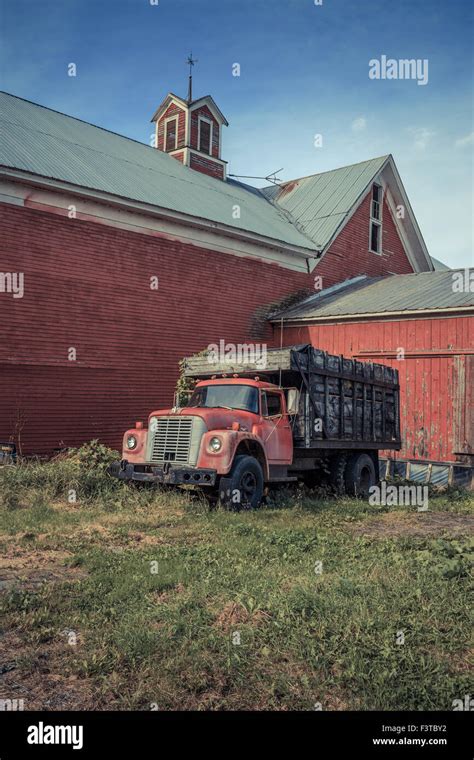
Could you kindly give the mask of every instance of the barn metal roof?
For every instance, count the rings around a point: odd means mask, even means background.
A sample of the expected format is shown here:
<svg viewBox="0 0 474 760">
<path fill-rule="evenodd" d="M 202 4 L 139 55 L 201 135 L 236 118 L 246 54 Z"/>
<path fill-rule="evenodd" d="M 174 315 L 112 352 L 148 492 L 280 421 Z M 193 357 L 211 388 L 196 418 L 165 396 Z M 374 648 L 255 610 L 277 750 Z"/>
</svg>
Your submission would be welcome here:
<svg viewBox="0 0 474 760">
<path fill-rule="evenodd" d="M 236 182 L 218 180 L 184 166 L 179 161 L 152 147 L 31 102 L 0 91 L 0 165 L 159 207 L 249 232 L 286 245 L 315 251 L 314 242 L 300 231 L 283 210 L 270 203 L 261 191 Z M 236 219 L 233 212 L 236 205 L 240 206 L 240 218 Z"/>
<path fill-rule="evenodd" d="M 278 186 L 271 186 L 263 189 L 263 194 L 288 212 L 297 223 L 300 230 L 309 236 L 319 250 L 326 246 L 343 223 L 357 201 L 390 159 L 388 155 L 284 183 Z"/>
<path fill-rule="evenodd" d="M 450 270 L 450 267 L 445 264 L 441 261 L 431 256 L 431 260 L 435 271 L 443 271 Z"/>
<path fill-rule="evenodd" d="M 331 318 L 405 312 L 454 310 L 471 307 L 474 313 L 474 292 L 469 290 L 469 277 L 474 280 L 474 269 L 454 270 L 416 273 L 374 278 L 360 276 L 339 284 L 306 299 L 297 305 L 272 315 L 272 320 L 276 321 L 282 318 L 286 321 L 307 321 Z M 458 283 L 465 289 L 460 289 Z"/>
<path fill-rule="evenodd" d="M 136 203 L 151 206 L 158 214 L 182 217 L 187 223 L 222 226 L 224 233 L 245 237 L 251 236 L 272 247 L 285 249 L 314 260 L 327 249 L 335 235 L 349 218 L 358 201 L 382 171 L 396 203 L 407 207 L 408 214 L 402 226 L 408 254 L 414 268 L 422 270 L 433 267 L 392 157 L 386 156 L 262 189 L 258 189 L 230 179 L 224 182 L 191 169 L 165 153 L 145 144 L 9 94 L 0 92 L 0 166 L 57 182 L 67 183 L 91 192 L 102 193 Z M 241 210 L 237 219 L 236 207 Z"/>
</svg>

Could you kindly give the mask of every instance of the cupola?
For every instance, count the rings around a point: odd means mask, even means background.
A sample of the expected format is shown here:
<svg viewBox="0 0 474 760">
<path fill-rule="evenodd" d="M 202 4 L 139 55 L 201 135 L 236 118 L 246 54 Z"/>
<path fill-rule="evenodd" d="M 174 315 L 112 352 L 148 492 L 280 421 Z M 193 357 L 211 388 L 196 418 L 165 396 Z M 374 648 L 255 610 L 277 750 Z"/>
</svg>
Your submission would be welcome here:
<svg viewBox="0 0 474 760">
<path fill-rule="evenodd" d="M 192 169 L 222 180 L 226 180 L 226 162 L 221 159 L 222 127 L 228 126 L 228 122 L 209 94 L 194 100 L 192 94 L 192 67 L 195 62 L 190 55 L 188 62 L 190 68 L 188 98 L 184 100 L 170 91 L 154 114 L 151 121 L 156 124 L 155 141 L 156 148 L 170 155 Z"/>
</svg>

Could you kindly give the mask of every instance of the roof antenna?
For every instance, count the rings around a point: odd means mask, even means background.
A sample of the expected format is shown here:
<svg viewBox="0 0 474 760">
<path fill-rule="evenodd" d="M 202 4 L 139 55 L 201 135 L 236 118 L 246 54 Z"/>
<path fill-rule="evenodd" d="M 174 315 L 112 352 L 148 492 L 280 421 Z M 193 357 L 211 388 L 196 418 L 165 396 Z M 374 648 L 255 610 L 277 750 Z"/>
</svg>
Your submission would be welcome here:
<svg viewBox="0 0 474 760">
<path fill-rule="evenodd" d="M 277 185 L 283 181 L 279 177 L 275 176 L 284 169 L 280 168 L 264 177 L 259 176 L 245 175 L 229 174 L 228 177 L 243 178 L 249 178 L 254 179 L 265 180 L 273 184 Z"/>
<path fill-rule="evenodd" d="M 283 167 L 271 173 L 265 177 L 266 180 L 276 185 L 280 183 L 281 183 L 282 179 L 276 176 L 279 172 L 283 171 Z"/>
<path fill-rule="evenodd" d="M 191 52 L 186 62 L 189 66 L 189 77 L 188 92 L 188 96 L 187 100 L 189 104 L 190 103 L 192 102 L 192 69 L 194 65 L 198 62 L 197 59 L 193 59 L 192 54 L 192 52 Z"/>
</svg>

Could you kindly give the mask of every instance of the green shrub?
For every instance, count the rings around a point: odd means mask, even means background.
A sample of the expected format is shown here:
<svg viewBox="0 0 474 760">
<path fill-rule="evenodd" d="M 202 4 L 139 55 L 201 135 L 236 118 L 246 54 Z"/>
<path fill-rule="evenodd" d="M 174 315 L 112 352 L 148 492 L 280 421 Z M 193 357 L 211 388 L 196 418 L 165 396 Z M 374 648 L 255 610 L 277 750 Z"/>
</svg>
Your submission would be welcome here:
<svg viewBox="0 0 474 760">
<path fill-rule="evenodd" d="M 70 453 L 72 460 L 78 463 L 81 470 L 98 470 L 105 471 L 112 462 L 117 460 L 119 455 L 117 451 L 109 448 L 101 444 L 96 438 L 77 449 L 72 449 Z"/>
<path fill-rule="evenodd" d="M 21 506 L 20 499 L 24 500 L 27 507 L 33 495 L 37 493 L 50 500 L 70 497 L 71 492 L 75 492 L 77 500 L 91 500 L 95 498 L 105 498 L 123 488 L 122 484 L 110 476 L 107 472 L 108 465 L 119 457 L 119 453 L 94 440 L 77 449 L 61 455 L 45 463 L 24 460 L 12 467 L 0 468 L 0 504 L 9 510 L 17 509 Z"/>
</svg>

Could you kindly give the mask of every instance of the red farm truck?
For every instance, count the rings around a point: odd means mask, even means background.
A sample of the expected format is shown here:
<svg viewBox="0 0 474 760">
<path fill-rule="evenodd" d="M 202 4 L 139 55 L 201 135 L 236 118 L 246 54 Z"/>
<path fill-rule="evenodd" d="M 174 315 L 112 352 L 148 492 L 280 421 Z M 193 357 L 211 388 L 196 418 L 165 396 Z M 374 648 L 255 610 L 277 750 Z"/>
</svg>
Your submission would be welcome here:
<svg viewBox="0 0 474 760">
<path fill-rule="evenodd" d="M 173 408 L 154 411 L 149 415 L 147 429 L 141 422 L 124 434 L 122 460 L 111 465 L 110 473 L 120 479 L 171 485 L 193 485 L 218 497 L 227 508 L 254 508 L 260 504 L 266 485 L 303 480 L 314 482 L 327 481 L 339 492 L 367 496 L 370 487 L 378 482 L 378 450 L 400 449 L 399 396 L 398 371 L 386 366 L 332 355 L 307 345 L 268 350 L 264 364 L 216 362 L 198 355 L 185 361 L 185 376 L 198 382 L 182 407 L 177 399 Z"/>
</svg>

